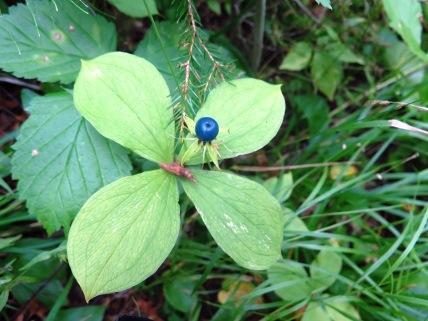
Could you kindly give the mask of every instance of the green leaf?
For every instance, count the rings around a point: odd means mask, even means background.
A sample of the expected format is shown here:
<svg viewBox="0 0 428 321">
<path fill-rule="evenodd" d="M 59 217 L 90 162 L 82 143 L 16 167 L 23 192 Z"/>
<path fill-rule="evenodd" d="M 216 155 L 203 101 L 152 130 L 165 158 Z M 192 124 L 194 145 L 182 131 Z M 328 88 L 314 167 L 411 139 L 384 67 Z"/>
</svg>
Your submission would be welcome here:
<svg viewBox="0 0 428 321">
<path fill-rule="evenodd" d="M 169 304 L 176 309 L 185 313 L 191 311 L 191 309 L 195 307 L 198 301 L 196 293 L 194 293 L 195 281 L 189 276 L 179 276 L 164 282 L 163 291 L 166 299 Z"/>
<path fill-rule="evenodd" d="M 170 21 L 164 21 L 156 24 L 162 43 L 161 43 L 157 34 L 153 26 L 148 30 L 143 39 L 138 45 L 135 54 L 148 60 L 155 65 L 158 70 L 162 73 L 169 87 L 173 97 L 178 97 L 180 94 L 180 86 L 183 82 L 185 77 L 184 69 L 180 66 L 186 59 L 187 53 L 187 49 L 183 42 L 183 35 L 186 29 L 186 25 Z M 199 28 L 200 34 L 208 48 L 222 64 L 227 65 L 230 78 L 236 78 L 241 71 L 235 65 L 237 58 L 231 51 L 222 46 L 209 42 L 208 33 Z M 206 84 L 208 81 L 213 84 L 223 81 L 219 75 L 212 75 L 212 62 L 208 56 L 203 51 L 197 50 L 194 54 L 193 68 L 197 68 L 198 78 L 198 83 Z M 165 54 L 166 54 L 169 60 L 166 59 Z"/>
<path fill-rule="evenodd" d="M 262 186 L 255 182 L 229 173 L 217 171 L 207 171 L 194 169 L 192 172 L 197 182 L 182 180 L 183 187 L 187 194 L 194 204 L 211 234 L 220 247 L 240 265 L 249 269 L 258 270 L 267 269 L 280 258 L 282 237 L 283 217 L 281 209 L 277 201 Z"/>
<path fill-rule="evenodd" d="M 162 76 L 152 64 L 146 60 L 127 53 L 115 52 L 103 55 L 93 60 L 84 62 L 81 71 L 75 84 L 74 99 L 77 109 L 101 134 L 132 150 L 147 159 L 160 163 L 169 163 L 173 161 L 174 149 L 174 127 L 172 105 L 169 90 Z"/>
<path fill-rule="evenodd" d="M 150 15 L 154 15 L 158 13 L 156 2 L 155 0 L 107 0 L 116 7 L 122 12 L 130 16 L 135 17 L 146 17 Z M 145 1 L 147 5 L 148 11 L 146 8 Z"/>
<path fill-rule="evenodd" d="M 211 92 L 206 102 L 198 112 L 195 119 L 196 121 L 200 118 L 208 116 L 214 118 L 219 123 L 220 131 L 215 141 L 219 144 L 220 159 L 230 158 L 256 151 L 268 144 L 277 133 L 282 123 L 285 111 L 285 101 L 279 85 L 275 85 L 269 84 L 263 81 L 250 78 L 246 78 L 222 83 Z M 202 163 L 201 153 L 199 156 L 189 161 L 190 164 Z"/>
<path fill-rule="evenodd" d="M 329 0 L 316 0 L 316 2 L 324 7 L 329 9 L 332 10 L 331 1 Z"/>
<path fill-rule="evenodd" d="M 290 260 L 281 260 L 281 261 L 272 266 L 268 271 L 268 281 L 271 285 L 276 286 L 275 293 L 284 300 L 288 302 L 295 302 L 303 300 L 310 296 L 312 289 L 310 282 L 311 282 L 303 266 L 298 262 Z"/>
<path fill-rule="evenodd" d="M 336 280 L 342 268 L 342 257 L 338 254 L 327 248 L 323 248 L 319 253 L 311 264 L 310 267 L 310 272 L 313 286 L 317 290 L 325 289 L 331 286 Z"/>
<path fill-rule="evenodd" d="M 422 12 L 422 6 L 419 0 L 383 0 L 384 7 L 389 19 L 391 28 L 395 30 L 404 40 L 412 51 L 419 56 L 426 58 L 426 54 L 424 54 L 420 47 L 421 43 L 422 27 L 421 18 L 423 17 Z"/>
<path fill-rule="evenodd" d="M 333 99 L 335 92 L 343 77 L 343 72 L 341 63 L 336 59 L 330 55 L 321 51 L 317 51 L 314 55 L 311 66 L 311 71 L 312 79 L 316 87 L 323 93 L 331 100 Z"/>
<path fill-rule="evenodd" d="M 66 321 L 75 321 L 79 320 L 86 321 L 102 321 L 104 316 L 105 310 L 105 306 L 99 305 L 95 306 L 91 305 L 92 306 L 87 306 L 65 309 L 60 311 L 57 316 L 57 320 Z"/>
<path fill-rule="evenodd" d="M 288 173 L 279 175 L 279 176 L 272 177 L 265 181 L 264 180 L 263 186 L 277 199 L 279 203 L 285 202 L 290 196 L 292 192 L 293 188 L 293 180 L 292 173 L 290 172 Z"/>
<path fill-rule="evenodd" d="M 294 44 L 284 59 L 280 66 L 280 69 L 285 70 L 299 71 L 305 68 L 309 65 L 310 60 L 312 56 L 312 47 L 310 43 L 304 42 L 299 42 Z"/>
<path fill-rule="evenodd" d="M 328 44 L 325 49 L 328 53 L 330 55 L 336 59 L 342 62 L 347 63 L 354 63 L 363 65 L 364 61 L 360 56 L 356 54 L 350 49 L 347 46 L 340 42 L 335 42 Z"/>
<path fill-rule="evenodd" d="M 49 232 L 57 230 L 62 226 L 67 227 L 84 202 L 100 187 L 130 173 L 131 166 L 126 150 L 98 134 L 92 126 L 79 115 L 73 104 L 72 96 L 66 92 L 58 94 L 36 97 L 31 100 L 30 107 L 31 115 L 21 128 L 17 143 L 13 146 L 16 151 L 12 159 L 12 170 L 14 178 L 19 180 L 18 187 L 20 198 L 26 200 L 30 212 L 36 215 Z"/>
<path fill-rule="evenodd" d="M 304 117 L 308 122 L 309 127 L 309 131 L 312 135 L 316 135 L 326 129 L 330 121 L 329 110 L 329 106 L 326 100 L 323 96 L 309 93 L 302 95 L 292 95 L 291 100 L 296 109 L 302 113 Z"/>
<path fill-rule="evenodd" d="M 29 78 L 37 78 L 42 81 L 70 83 L 74 81 L 80 68 L 80 60 L 93 58 L 106 52 L 114 50 L 116 46 L 116 35 L 114 25 L 106 21 L 103 17 L 91 15 L 70 1 L 26 0 L 27 5 L 19 4 L 10 8 L 9 14 L 0 16 L 0 68 L 12 73 L 18 77 Z"/>
<path fill-rule="evenodd" d="M 284 228 L 285 236 L 287 236 L 287 234 L 293 234 L 292 237 L 301 232 L 307 232 L 309 231 L 306 225 L 300 217 L 296 216 L 294 212 L 290 209 L 288 208 L 284 208 L 285 220 Z"/>
<path fill-rule="evenodd" d="M 172 249 L 178 237 L 180 222 L 178 199 L 178 190 L 175 177 L 161 170 L 156 170 L 120 179 L 101 189 L 88 200 L 77 215 L 70 230 L 67 248 L 68 257 L 71 269 L 82 289 L 87 300 L 101 294 L 121 291 L 138 284 L 154 273 L 166 258 Z"/>
<path fill-rule="evenodd" d="M 169 21 L 158 23 L 156 25 L 162 40 L 162 45 L 159 40 L 155 31 L 154 26 L 150 28 L 145 35 L 143 40 L 139 43 L 134 55 L 136 55 L 146 59 L 156 66 L 156 68 L 160 71 L 168 85 L 171 92 L 172 93 L 178 94 L 177 87 L 184 78 L 180 70 L 179 64 L 185 60 L 185 48 L 180 47 L 180 44 L 184 30 L 184 25 Z M 166 60 L 165 53 L 170 60 L 170 63 Z"/>
<path fill-rule="evenodd" d="M 9 296 L 9 290 L 5 290 L 7 289 L 0 291 L 0 313 L 3 310 L 7 303 Z"/>
<path fill-rule="evenodd" d="M 358 312 L 348 301 L 345 297 L 333 297 L 320 302 L 311 302 L 307 307 L 303 316 L 302 321 L 350 321 L 361 320 Z"/>
</svg>

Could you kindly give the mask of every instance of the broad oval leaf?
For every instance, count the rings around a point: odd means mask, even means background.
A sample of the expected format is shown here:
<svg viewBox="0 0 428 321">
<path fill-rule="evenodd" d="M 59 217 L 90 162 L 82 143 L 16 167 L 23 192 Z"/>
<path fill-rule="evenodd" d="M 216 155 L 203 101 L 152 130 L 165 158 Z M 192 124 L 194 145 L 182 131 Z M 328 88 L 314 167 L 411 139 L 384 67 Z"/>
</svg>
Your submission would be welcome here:
<svg viewBox="0 0 428 321">
<path fill-rule="evenodd" d="M 422 29 L 422 24 L 420 19 L 423 18 L 421 1 L 415 0 L 383 0 L 384 7 L 390 22 L 390 26 L 398 33 L 409 46 L 411 50 L 419 52 L 419 47 L 421 43 Z"/>
<path fill-rule="evenodd" d="M 219 151 L 221 159 L 231 158 L 256 151 L 268 144 L 277 133 L 282 123 L 285 111 L 285 101 L 281 91 L 280 85 L 272 85 L 260 80 L 249 78 L 245 78 L 228 82 L 224 82 L 211 91 L 205 103 L 196 115 L 195 121 L 203 117 L 212 117 L 217 121 L 220 127 L 220 131 L 216 139 L 219 143 Z M 202 162 L 202 157 L 199 154 L 199 157 L 191 159 L 188 164 L 196 164 Z"/>
<path fill-rule="evenodd" d="M 249 269 L 258 270 L 267 269 L 281 257 L 281 246 L 283 230 L 283 215 L 280 206 L 275 198 L 268 193 L 266 189 L 254 181 L 229 173 L 217 171 L 194 170 L 192 172 L 196 181 L 182 180 L 183 187 L 187 194 L 194 204 L 211 234 L 220 247 L 240 265 Z"/>
<path fill-rule="evenodd" d="M 125 149 L 101 136 L 87 121 L 82 118 L 74 107 L 71 94 L 64 93 L 31 98 L 29 109 L 31 115 L 21 128 L 17 143 L 12 147 L 16 150 L 12 159 L 12 169 L 13 177 L 19 180 L 18 187 L 20 198 L 25 199 L 30 212 L 36 215 L 49 233 L 57 230 L 62 226 L 68 228 L 72 220 L 86 200 L 101 187 L 121 177 L 130 174 L 131 164 Z"/>
<path fill-rule="evenodd" d="M 313 261 L 310 266 L 310 272 L 314 289 L 318 291 L 325 289 L 331 286 L 336 280 L 342 268 L 342 258 L 340 255 L 328 248 L 323 248 L 318 254 Z"/>
<path fill-rule="evenodd" d="M 86 7 L 80 7 L 71 1 L 27 0 L 26 5 L 20 4 L 10 7 L 9 14 L 0 16 L 0 68 L 19 77 L 30 78 L 37 78 L 42 81 L 70 83 L 74 81 L 80 68 L 80 60 L 93 58 L 104 53 L 114 50 L 116 46 L 116 36 L 115 27 L 101 16 L 89 14 Z"/>
<path fill-rule="evenodd" d="M 116 7 L 122 12 L 130 16 L 135 17 L 146 17 L 150 15 L 154 15 L 158 13 L 156 4 L 156 0 L 107 0 L 111 3 Z M 147 8 L 146 6 L 147 3 Z"/>
<path fill-rule="evenodd" d="M 305 312 L 303 316 L 302 321 L 349 321 L 361 320 L 358 312 L 353 305 L 349 303 L 348 298 L 339 296 L 325 299 L 319 302 L 312 302 L 306 307 Z"/>
<path fill-rule="evenodd" d="M 290 260 L 282 260 L 272 266 L 268 271 L 268 282 L 275 287 L 275 293 L 284 300 L 288 302 L 295 302 L 303 300 L 310 296 L 312 291 L 311 281 L 303 265 L 298 262 Z"/>
<path fill-rule="evenodd" d="M 299 71 L 305 68 L 309 65 L 313 50 L 311 44 L 306 42 L 299 42 L 294 44 L 288 53 L 285 57 L 279 68 L 282 70 L 286 70 Z"/>
<path fill-rule="evenodd" d="M 166 258 L 172 249 L 178 236 L 180 223 L 178 200 L 178 190 L 175 177 L 161 170 L 154 170 L 137 175 L 126 177 L 118 180 L 105 187 L 93 195 L 84 205 L 74 221 L 70 230 L 67 248 L 68 259 L 73 273 L 82 289 L 87 300 L 101 294 L 121 291 L 138 284 L 154 273 Z"/>
<path fill-rule="evenodd" d="M 119 52 L 114 52 L 103 55 L 93 60 L 84 62 L 74 87 L 74 100 L 77 108 L 82 115 L 103 135 L 132 150 L 145 158 L 160 163 L 169 163 L 173 161 L 174 147 L 174 126 L 172 104 L 168 87 L 159 71 L 148 61 L 130 54 Z"/>
<path fill-rule="evenodd" d="M 311 76 L 315 86 L 331 100 L 333 99 L 337 88 L 341 81 L 343 77 L 343 68 L 339 60 L 336 59 L 327 53 L 321 52 L 319 51 L 314 54 L 311 65 Z"/>
</svg>

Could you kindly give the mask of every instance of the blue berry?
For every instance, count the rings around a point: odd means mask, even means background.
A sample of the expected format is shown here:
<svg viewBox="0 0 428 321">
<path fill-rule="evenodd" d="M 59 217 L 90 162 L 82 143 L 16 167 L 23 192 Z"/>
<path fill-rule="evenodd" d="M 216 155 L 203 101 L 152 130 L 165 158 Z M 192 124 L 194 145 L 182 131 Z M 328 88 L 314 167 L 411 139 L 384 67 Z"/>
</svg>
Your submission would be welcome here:
<svg viewBox="0 0 428 321">
<path fill-rule="evenodd" d="M 218 124 L 215 119 L 214 119 L 210 117 L 201 117 L 196 123 L 195 132 L 200 141 L 205 142 L 210 142 L 216 138 L 218 134 L 219 130 L 219 128 Z"/>
</svg>

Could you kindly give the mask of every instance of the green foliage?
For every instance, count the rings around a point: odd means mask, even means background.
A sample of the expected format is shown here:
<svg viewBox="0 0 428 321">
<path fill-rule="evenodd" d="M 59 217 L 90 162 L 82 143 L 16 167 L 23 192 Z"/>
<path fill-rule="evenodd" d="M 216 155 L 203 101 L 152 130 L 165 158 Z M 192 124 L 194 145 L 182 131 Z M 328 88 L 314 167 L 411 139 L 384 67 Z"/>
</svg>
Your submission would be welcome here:
<svg viewBox="0 0 428 321">
<path fill-rule="evenodd" d="M 343 76 L 343 70 L 342 66 L 338 60 L 327 53 L 318 51 L 314 55 L 311 65 L 311 73 L 313 81 L 315 86 L 331 100 L 334 98 L 335 93 L 338 86 L 342 80 Z"/>
<path fill-rule="evenodd" d="M 83 116 L 103 135 L 130 149 L 140 155 L 152 161 L 169 163 L 173 160 L 174 146 L 174 130 L 173 117 L 168 87 L 161 75 L 152 64 L 144 59 L 125 53 L 116 52 L 103 55 L 93 60 L 84 62 L 74 88 L 74 96 L 76 107 Z"/>
<path fill-rule="evenodd" d="M 35 214 L 50 233 L 57 230 L 62 226 L 68 228 L 75 215 L 86 200 L 101 187 L 125 175 L 129 174 L 131 167 L 126 151 L 121 147 L 103 137 L 85 120 L 78 113 L 74 107 L 72 97 L 69 93 L 66 92 L 33 98 L 30 102 L 29 109 L 31 115 L 28 121 L 22 126 L 20 134 L 14 147 L 15 151 L 12 160 L 14 177 L 19 180 L 18 187 L 20 198 L 27 200 L 27 205 L 31 213 Z"/>
<path fill-rule="evenodd" d="M 102 17 L 90 15 L 81 8 L 69 1 L 27 0 L 26 5 L 20 4 L 10 8 L 9 14 L 0 16 L 0 68 L 10 72 L 19 77 L 34 78 L 47 82 L 56 82 L 69 83 L 73 82 L 80 68 L 80 60 L 92 58 L 116 48 L 116 36 L 114 26 Z"/>
<path fill-rule="evenodd" d="M 331 298 L 328 298 L 320 302 L 313 302 L 309 304 L 303 316 L 302 321 L 315 321 L 313 320 L 322 321 L 356 321 L 361 320 L 359 314 L 351 304 L 347 300 L 345 297 L 335 297 Z"/>
<path fill-rule="evenodd" d="M 421 49 L 422 23 L 421 25 L 422 13 L 422 6 L 420 2 L 416 0 L 383 0 L 384 7 L 390 21 L 390 25 L 403 39 L 407 44 L 412 52 L 426 60 L 426 56 Z"/>
<path fill-rule="evenodd" d="M 280 66 L 280 69 L 287 70 L 298 71 L 303 69 L 308 66 L 312 56 L 312 47 L 309 43 L 305 42 L 300 42 L 293 45 L 289 52 L 285 57 Z"/>
<path fill-rule="evenodd" d="M 155 0 L 107 0 L 112 4 L 118 8 L 119 10 L 128 15 L 134 17 L 146 17 L 150 15 L 154 15 L 158 13 L 156 4 Z M 147 11 L 145 4 L 148 8 Z"/>
<path fill-rule="evenodd" d="M 327 288 L 331 286 L 336 280 L 342 268 L 342 257 L 338 254 L 332 251 L 332 249 L 325 248 L 319 252 L 310 266 L 310 273 L 313 285 L 317 290 Z"/>
<path fill-rule="evenodd" d="M 332 9 L 331 2 L 330 0 L 316 0 L 316 2 L 326 8 L 331 9 Z"/>
<path fill-rule="evenodd" d="M 285 102 L 279 85 L 272 85 L 262 81 L 248 78 L 241 79 L 223 83 L 210 92 L 207 100 L 195 117 L 195 121 L 202 117 L 212 117 L 219 123 L 220 129 L 217 139 L 219 143 L 219 154 L 222 159 L 230 158 L 256 151 L 267 144 L 277 133 L 282 123 L 285 110 Z M 190 164 L 199 164 L 202 160 L 202 152 L 198 156 L 188 162 Z"/>
<path fill-rule="evenodd" d="M 179 219 L 178 196 L 178 189 L 174 178 L 160 170 L 156 170 L 118 180 L 95 193 L 82 208 L 75 220 L 70 231 L 67 249 L 69 263 L 74 275 L 85 294 L 86 301 L 96 296 L 102 294 L 124 290 L 139 283 L 155 272 L 165 259 L 172 249 L 178 237 L 180 223 Z"/>
<path fill-rule="evenodd" d="M 221 248 L 239 264 L 249 269 L 256 270 L 266 269 L 276 262 L 280 256 L 280 246 L 282 239 L 283 218 L 280 207 L 270 194 L 260 185 L 250 180 L 228 173 L 213 171 L 195 170 L 192 171 L 196 180 L 196 184 L 186 180 L 181 181 L 184 189 L 194 204 L 211 234 Z"/>
<path fill-rule="evenodd" d="M 134 20 L 103 1 L 28 0 L 29 6 L 12 7 L 8 16 L 1 0 L 0 39 L 8 39 L 0 49 L 0 66 L 12 57 L 16 68 L 39 68 L 31 52 L 44 52 L 53 45 L 48 33 L 36 34 L 47 26 L 66 28 L 70 11 L 78 18 L 79 32 L 73 33 L 77 63 L 68 63 L 55 69 L 62 84 L 16 79 L 6 67 L 0 77 L 0 289 L 0 320 L 27 319 L 36 307 L 41 320 L 88 320 L 117 319 L 118 309 L 172 321 L 201 320 L 408 321 L 421 321 L 427 317 L 426 225 L 428 217 L 426 197 L 428 193 L 426 104 L 428 100 L 426 70 L 426 35 L 422 27 L 428 11 L 426 3 L 418 1 L 369 1 L 322 2 L 335 10 L 324 10 L 314 1 L 268 1 L 265 9 L 257 6 L 261 1 L 156 1 L 158 16 Z M 261 47 L 263 56 L 260 69 L 245 71 L 267 82 L 246 78 L 255 84 L 246 90 L 230 89 L 232 99 L 217 100 L 225 104 L 218 116 L 247 130 L 234 137 L 243 151 L 269 140 L 262 120 L 271 121 L 262 98 L 246 99 L 260 88 L 272 88 L 272 92 L 261 90 L 267 97 L 280 96 L 279 83 L 287 99 L 287 111 L 278 136 L 260 151 L 224 161 L 219 151 L 227 152 L 224 140 L 217 139 L 202 146 L 197 140 L 191 125 L 205 109 L 205 104 L 224 84 L 236 82 L 244 74 L 230 71 L 230 67 L 251 65 L 248 58 L 254 47 Z M 85 79 L 85 118 L 93 112 L 93 121 L 102 127 L 108 117 L 107 131 L 116 130 L 117 138 L 146 126 L 168 149 L 152 145 L 153 156 L 171 155 L 167 164 L 142 158 L 140 153 L 130 153 L 101 136 L 73 107 L 71 88 L 82 59 L 90 66 L 116 45 L 100 46 L 95 54 L 86 44 L 94 29 L 80 27 L 84 21 L 98 21 L 99 43 L 109 43 L 115 36 L 109 19 L 117 25 L 119 50 L 136 53 L 156 66 L 156 76 L 131 81 L 122 74 L 139 73 L 141 60 L 126 53 L 115 57 L 106 86 L 115 84 L 111 91 Z M 68 235 L 70 244 L 82 251 L 76 262 L 86 257 L 85 249 L 92 250 L 86 264 L 77 264 L 79 272 L 87 270 L 91 283 L 98 274 L 101 280 L 96 289 L 85 284 L 87 297 L 127 287 L 147 279 L 133 290 L 96 299 L 96 304 L 108 305 L 106 316 L 102 306 L 77 307 L 85 303 L 68 269 L 66 248 Z M 62 207 L 60 196 L 66 196 L 66 206 L 72 202 L 68 190 L 46 182 L 41 174 L 31 188 L 43 195 L 35 202 L 22 196 L 22 184 L 27 172 L 33 175 L 45 167 L 60 175 L 73 174 L 74 212 Z M 250 270 L 236 263 L 239 254 L 265 263 L 258 255 L 251 254 L 270 229 L 274 229 L 276 254 L 286 258 L 275 263 L 266 271 Z M 100 188 L 100 194 L 109 188 L 111 196 L 77 215 L 75 228 L 46 235 L 35 215 L 54 214 L 53 226 L 60 217 L 69 222 L 83 202 Z M 99 152 L 113 146 L 118 155 L 117 164 L 104 152 L 94 154 L 86 136 L 73 144 L 67 135 L 53 136 L 61 132 L 76 131 L 73 122 L 86 124 Z M 83 163 L 92 192 L 86 194 L 79 170 L 65 169 L 64 156 L 53 157 L 71 144 L 79 149 L 69 161 Z M 125 116 L 129 106 L 139 112 L 147 109 L 146 87 L 151 88 L 149 98 L 166 101 L 158 111 L 167 116 L 141 114 L 142 123 Z M 12 145 L 16 138 L 23 143 L 18 187 L 10 176 L 15 167 Z M 259 235 L 238 235 L 249 239 L 245 247 L 234 236 L 231 222 L 252 231 L 255 219 Z M 174 234 L 161 231 L 174 222 L 176 238 L 167 245 L 139 247 L 139 241 L 171 239 Z M 27 48 L 27 55 L 18 55 L 11 37 L 3 37 L 10 30 Z M 131 172 L 130 158 L 133 175 L 103 187 L 98 170 L 112 181 Z M 123 180 L 130 180 L 125 195 L 112 189 Z M 162 179 L 174 192 L 174 201 L 163 195 Z M 143 149 L 153 138 L 138 134 L 138 147 Z M 150 81 L 160 82 L 159 71 L 169 86 L 156 89 Z M 19 90 L 22 105 L 31 115 L 19 131 L 25 117 L 19 106 Z M 279 98 L 272 117 L 279 117 L 283 103 Z M 239 171 L 251 180 L 227 173 L 220 169 Z M 82 239 L 77 231 L 92 219 Z M 281 224 L 268 223 L 268 216 L 281 218 Z M 145 11 L 144 0 L 130 12 Z M 235 133 L 222 127 L 221 135 L 227 138 Z M 168 257 L 166 262 L 152 278 L 146 278 Z M 26 14 L 27 20 L 18 20 L 17 8 Z M 202 153 L 205 163 L 193 167 L 180 163 L 202 162 Z M 208 223 L 204 228 L 205 217 L 214 218 L 214 228 Z M 133 100 L 117 101 L 116 92 Z M 95 164 L 94 156 L 103 155 L 101 166 Z M 175 208 L 168 220 L 166 206 Z M 258 126 L 250 114 L 261 116 Z M 46 149 L 42 154 L 34 147 L 33 143 Z M 265 13 L 265 24 L 255 20 Z M 264 30 L 264 41 L 254 37 Z M 36 6 L 52 8 L 46 14 Z M 111 70 L 118 64 L 127 71 Z M 154 235 L 135 231 L 141 227 Z M 46 206 L 35 214 L 34 207 Z M 136 224 L 125 221 L 135 216 Z M 100 268 L 104 262 L 110 274 Z M 86 284 L 81 273 L 77 281 Z M 215 236 L 219 230 L 225 241 Z M 130 266 L 131 275 L 122 271 Z M 389 127 L 400 123 L 401 129 Z M 215 68 L 214 60 L 223 66 Z"/>
<path fill-rule="evenodd" d="M 268 272 L 268 280 L 275 288 L 275 293 L 284 300 L 288 302 L 293 302 L 306 299 L 311 293 L 312 289 L 311 285 L 311 281 L 307 274 L 303 265 L 297 262 L 290 260 L 282 260 L 271 267 Z"/>
</svg>

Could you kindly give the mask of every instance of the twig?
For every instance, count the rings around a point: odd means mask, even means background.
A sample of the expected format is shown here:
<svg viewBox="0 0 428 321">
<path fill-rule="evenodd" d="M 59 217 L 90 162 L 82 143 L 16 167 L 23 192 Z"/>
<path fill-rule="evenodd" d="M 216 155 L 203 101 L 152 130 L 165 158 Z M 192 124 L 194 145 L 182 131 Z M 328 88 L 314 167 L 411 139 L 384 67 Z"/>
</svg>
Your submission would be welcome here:
<svg viewBox="0 0 428 321">
<path fill-rule="evenodd" d="M 264 33 L 265 24 L 266 8 L 266 0 L 257 0 L 256 7 L 255 25 L 254 30 L 254 44 L 252 53 L 251 58 L 251 65 L 254 71 L 257 71 L 261 61 L 263 47 Z"/>
<path fill-rule="evenodd" d="M 320 20 L 314 15 L 313 14 L 300 0 L 293 0 L 297 5 L 303 12 L 305 14 L 310 18 L 317 24 L 320 24 L 321 22 L 321 20 Z"/>
<path fill-rule="evenodd" d="M 357 164 L 358 162 L 349 161 L 351 162 L 332 162 L 318 163 L 306 164 L 296 165 L 274 166 L 267 167 L 263 166 L 244 166 L 236 165 L 232 166 L 232 169 L 237 171 L 252 172 L 267 172 L 283 170 L 293 170 L 309 168 L 325 167 L 341 165 L 348 165 Z"/>
<path fill-rule="evenodd" d="M 0 77 L 0 82 L 9 83 L 11 84 L 29 88 L 35 90 L 39 91 L 41 90 L 41 86 L 40 85 L 28 83 L 18 79 L 11 77 Z"/>
</svg>

